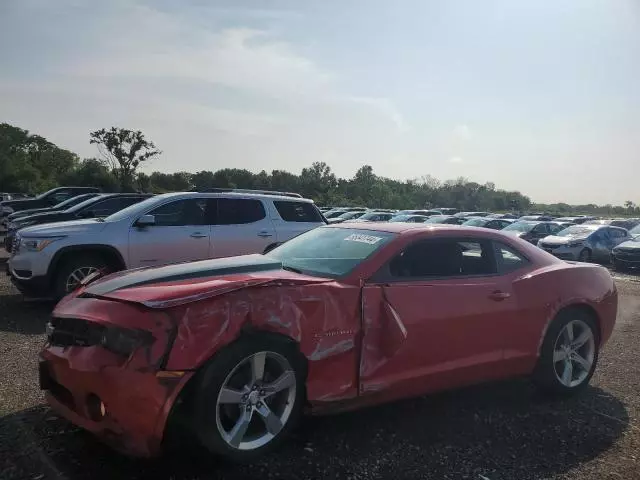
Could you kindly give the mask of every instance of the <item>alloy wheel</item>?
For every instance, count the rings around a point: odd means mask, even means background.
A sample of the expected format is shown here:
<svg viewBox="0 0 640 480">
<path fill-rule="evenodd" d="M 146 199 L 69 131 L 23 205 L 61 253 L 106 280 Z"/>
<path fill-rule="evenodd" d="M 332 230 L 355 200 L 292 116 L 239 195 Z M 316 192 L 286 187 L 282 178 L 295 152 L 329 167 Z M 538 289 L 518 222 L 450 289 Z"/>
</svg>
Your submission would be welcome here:
<svg viewBox="0 0 640 480">
<path fill-rule="evenodd" d="M 80 267 L 72 271 L 67 278 L 65 287 L 67 293 L 68 293 L 76 289 L 80 284 L 83 279 L 92 274 L 98 271 L 98 268 L 89 266 L 87 267 Z"/>
<path fill-rule="evenodd" d="M 594 362 L 595 350 L 595 340 L 593 331 L 589 325 L 581 320 L 572 320 L 566 324 L 564 328 L 560 331 L 555 343 L 553 353 L 553 366 L 556 377 L 561 384 L 568 388 L 576 387 L 583 383 L 589 375 Z"/>
<path fill-rule="evenodd" d="M 264 446 L 277 436 L 290 418 L 296 398 L 296 375 L 288 360 L 277 352 L 261 351 L 243 359 L 227 376 L 219 392 L 216 403 L 216 425 L 221 436 L 229 447 L 240 450 L 253 450 Z"/>
</svg>

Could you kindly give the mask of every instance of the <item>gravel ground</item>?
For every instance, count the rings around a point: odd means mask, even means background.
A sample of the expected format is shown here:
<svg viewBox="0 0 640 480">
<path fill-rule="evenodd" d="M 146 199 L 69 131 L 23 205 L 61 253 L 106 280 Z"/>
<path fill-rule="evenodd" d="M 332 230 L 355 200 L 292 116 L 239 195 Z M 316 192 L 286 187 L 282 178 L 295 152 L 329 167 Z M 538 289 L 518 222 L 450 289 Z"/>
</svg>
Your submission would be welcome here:
<svg viewBox="0 0 640 480">
<path fill-rule="evenodd" d="M 602 353 L 599 366 L 591 386 L 583 395 L 567 401 L 549 401 L 540 397 L 525 379 L 466 389 L 331 417 L 306 419 L 294 438 L 278 453 L 253 466 L 235 466 L 221 463 L 193 450 L 173 453 L 160 460 L 146 461 L 128 459 L 113 452 L 64 420 L 57 417 L 45 406 L 37 385 L 36 356 L 44 340 L 44 326 L 52 305 L 45 303 L 26 303 L 9 284 L 4 274 L 0 273 L 0 467 L 0 478 L 15 479 L 212 479 L 290 478 L 295 479 L 390 479 L 413 478 L 498 480 L 513 479 L 640 479 L 640 362 L 638 356 L 640 341 L 640 280 L 632 276 L 619 276 L 620 314 L 613 338 Z"/>
</svg>

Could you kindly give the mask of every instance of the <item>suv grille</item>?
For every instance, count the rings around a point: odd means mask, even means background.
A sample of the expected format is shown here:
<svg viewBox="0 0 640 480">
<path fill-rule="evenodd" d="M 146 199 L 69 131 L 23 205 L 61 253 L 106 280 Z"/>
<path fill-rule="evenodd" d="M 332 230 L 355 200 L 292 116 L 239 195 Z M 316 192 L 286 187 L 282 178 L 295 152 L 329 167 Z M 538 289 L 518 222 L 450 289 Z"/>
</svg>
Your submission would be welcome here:
<svg viewBox="0 0 640 480">
<path fill-rule="evenodd" d="M 50 345 L 66 347 L 73 346 L 86 346 L 99 345 L 103 334 L 107 327 L 95 323 L 84 320 L 71 318 L 54 318 L 47 324 L 47 334 Z"/>
<path fill-rule="evenodd" d="M 12 242 L 11 249 L 11 253 L 15 255 L 17 253 L 18 253 L 20 245 L 20 239 L 18 235 L 15 235 Z"/>
</svg>

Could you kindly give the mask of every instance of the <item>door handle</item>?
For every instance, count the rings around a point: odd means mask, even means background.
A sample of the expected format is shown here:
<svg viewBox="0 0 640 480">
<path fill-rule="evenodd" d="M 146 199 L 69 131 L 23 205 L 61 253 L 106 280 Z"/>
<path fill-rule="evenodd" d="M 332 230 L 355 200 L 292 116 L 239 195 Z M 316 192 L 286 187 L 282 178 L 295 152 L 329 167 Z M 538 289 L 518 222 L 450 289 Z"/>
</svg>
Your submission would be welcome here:
<svg viewBox="0 0 640 480">
<path fill-rule="evenodd" d="M 495 301 L 501 301 L 506 299 L 510 297 L 511 295 L 510 293 L 497 290 L 489 294 L 489 298 Z"/>
<path fill-rule="evenodd" d="M 191 234 L 190 237 L 195 238 L 204 238 L 209 236 L 200 232 L 195 232 Z"/>
<path fill-rule="evenodd" d="M 273 236 L 274 235 L 266 231 L 262 231 L 257 234 L 257 235 L 264 238 Z"/>
</svg>

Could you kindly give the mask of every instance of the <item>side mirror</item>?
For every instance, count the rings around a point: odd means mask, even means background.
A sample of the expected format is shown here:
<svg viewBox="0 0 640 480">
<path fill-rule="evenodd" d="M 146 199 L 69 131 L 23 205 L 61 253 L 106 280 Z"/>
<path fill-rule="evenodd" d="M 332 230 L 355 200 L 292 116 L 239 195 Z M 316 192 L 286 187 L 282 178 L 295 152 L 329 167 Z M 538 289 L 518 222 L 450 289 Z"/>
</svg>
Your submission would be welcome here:
<svg viewBox="0 0 640 480">
<path fill-rule="evenodd" d="M 143 215 L 136 221 L 135 225 L 138 227 L 145 227 L 155 225 L 155 216 L 153 215 Z"/>
</svg>

